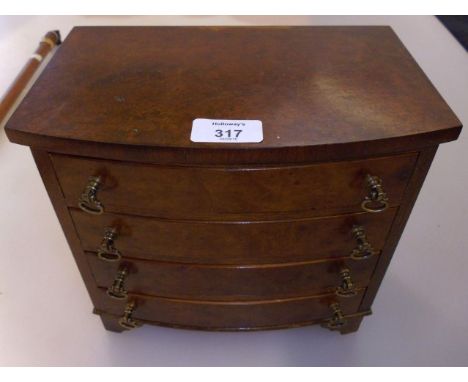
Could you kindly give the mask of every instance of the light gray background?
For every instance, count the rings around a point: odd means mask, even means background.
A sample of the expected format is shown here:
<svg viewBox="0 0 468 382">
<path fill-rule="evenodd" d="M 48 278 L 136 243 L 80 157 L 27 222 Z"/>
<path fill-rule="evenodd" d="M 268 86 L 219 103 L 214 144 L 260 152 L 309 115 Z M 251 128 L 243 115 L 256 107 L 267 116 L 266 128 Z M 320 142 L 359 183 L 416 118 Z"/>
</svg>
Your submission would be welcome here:
<svg viewBox="0 0 468 382">
<path fill-rule="evenodd" d="M 443 145 L 439 150 L 373 307 L 374 315 L 365 319 L 358 333 L 344 336 L 316 327 L 249 333 L 215 333 L 148 327 L 120 334 L 111 333 L 104 330 L 98 317 L 91 314 L 92 307 L 28 148 L 8 143 L 2 128 L 0 135 L 0 365 L 136 365 L 159 366 L 198 365 L 208 366 L 223 365 L 347 365 L 468 365 L 468 236 L 467 223 L 468 153 L 467 128 L 457 142 Z M 464 124 L 468 121 L 468 54 L 434 17 L 218 17 L 73 17 L 0 17 L 0 56 L 2 60 L 0 75 L 0 91 L 4 91 L 35 48 L 45 31 L 58 28 L 65 37 L 74 25 L 103 25 L 262 24 L 380 24 L 391 25 L 419 64 Z"/>
</svg>

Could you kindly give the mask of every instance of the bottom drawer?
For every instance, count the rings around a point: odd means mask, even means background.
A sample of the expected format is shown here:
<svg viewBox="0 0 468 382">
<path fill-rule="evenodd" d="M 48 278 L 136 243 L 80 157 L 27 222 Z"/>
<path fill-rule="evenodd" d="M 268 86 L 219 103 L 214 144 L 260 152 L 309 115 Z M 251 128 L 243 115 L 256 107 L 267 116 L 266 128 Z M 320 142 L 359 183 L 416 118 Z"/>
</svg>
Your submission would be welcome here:
<svg viewBox="0 0 468 382">
<path fill-rule="evenodd" d="M 170 326 L 175 326 L 211 330 L 244 330 L 261 329 L 271 327 L 283 327 L 300 325 L 305 323 L 328 319 L 334 316 L 330 304 L 338 302 L 341 312 L 346 316 L 357 312 L 364 292 L 362 288 L 356 296 L 338 299 L 332 294 L 297 298 L 256 301 L 240 302 L 224 302 L 183 300 L 135 295 L 129 296 L 128 301 L 135 304 L 131 317 L 132 319 L 152 322 Z M 111 300 L 102 289 L 102 296 L 95 311 L 122 317 L 128 302 Z"/>
</svg>

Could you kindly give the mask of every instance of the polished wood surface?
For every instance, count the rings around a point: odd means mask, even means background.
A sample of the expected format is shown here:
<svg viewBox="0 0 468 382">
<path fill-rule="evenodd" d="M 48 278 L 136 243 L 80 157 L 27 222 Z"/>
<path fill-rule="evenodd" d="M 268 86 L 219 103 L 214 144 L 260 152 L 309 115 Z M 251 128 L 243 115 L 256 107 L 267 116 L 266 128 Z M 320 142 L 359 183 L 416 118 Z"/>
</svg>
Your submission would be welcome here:
<svg viewBox="0 0 468 382">
<path fill-rule="evenodd" d="M 29 145 L 92 301 L 107 330 L 122 331 L 119 321 L 129 303 L 137 304 L 131 316 L 142 323 L 207 330 L 261 330 L 319 324 L 343 315 L 347 324 L 337 329 L 342 333 L 355 332 L 370 309 L 439 144 L 456 138 L 462 126 L 389 27 L 197 27 L 75 28 L 8 123 L 6 132 L 11 141 Z M 259 119 L 263 121 L 264 141 L 258 144 L 193 144 L 189 140 L 192 119 L 201 117 Z M 391 207 L 382 212 L 363 212 L 361 203 L 370 191 L 366 178 L 367 174 L 379 176 Z M 94 216 L 78 209 L 78 201 L 91 176 L 102 177 L 96 196 L 104 204 L 104 214 Z M 123 256 L 119 262 L 106 262 L 95 257 L 106 228 L 116 228 L 113 244 Z M 345 266 L 359 293 L 353 297 L 340 297 L 334 292 L 345 276 L 339 273 Z M 352 250 L 368 241 L 377 252 L 371 257 L 357 262 L 349 257 Z M 105 293 L 112 283 L 129 291 L 127 300 L 115 300 Z M 358 242 L 350 230 L 357 225 L 364 227 L 367 238 Z M 221 54 L 242 47 L 242 55 Z M 116 278 L 122 267 L 128 267 L 128 275 Z"/>
<path fill-rule="evenodd" d="M 138 319 L 141 324 L 145 324 L 179 329 L 209 331 L 258 331 L 299 328 L 305 326 L 321 324 L 320 325 L 326 324 L 326 320 L 322 319 L 315 319 L 299 322 L 293 324 L 275 325 L 237 329 L 228 329 L 204 327 L 189 325 L 179 325 L 151 320 L 146 320 Z M 372 314 L 372 311 L 367 311 L 350 314 L 343 316 L 346 320 L 346 325 L 339 330 L 340 334 L 348 334 L 356 331 L 364 317 Z M 94 313 L 99 316 L 106 330 L 119 333 L 125 331 L 123 327 L 119 325 L 119 319 L 122 317 L 118 315 L 112 315 L 105 312 L 94 309 Z"/>
<path fill-rule="evenodd" d="M 125 215 L 109 214 L 94 216 L 76 209 L 70 211 L 83 248 L 88 251 L 96 251 L 101 243 L 106 227 L 116 228 L 117 233 L 114 245 L 125 257 L 164 261 L 207 264 L 262 264 L 286 262 L 308 261 L 323 258 L 347 257 L 357 245 L 352 229 L 356 224 L 364 227 L 369 241 L 376 251 L 382 248 L 396 212 L 395 207 L 378 214 L 363 213 L 322 218 L 279 221 L 234 222 L 218 221 L 185 221 L 148 218 Z"/>
<path fill-rule="evenodd" d="M 339 213 L 362 211 L 361 203 L 369 192 L 366 180 L 366 174 L 378 175 L 383 181 L 383 186 L 392 206 L 398 205 L 413 169 L 417 153 L 405 155 L 349 162 L 326 163 L 318 165 L 283 167 L 236 168 L 232 169 L 176 166 L 171 167 L 163 166 L 135 165 L 131 163 L 93 160 L 77 157 L 53 155 L 52 160 L 69 207 L 76 207 L 90 176 L 101 176 L 102 183 L 97 194 L 106 212 L 119 212 L 168 218 L 189 219 L 210 219 L 215 218 L 252 220 L 268 216 L 289 215 L 324 216 Z"/>
<path fill-rule="evenodd" d="M 370 308 L 389 265 L 402 234 L 420 190 L 423 184 L 432 162 L 437 151 L 437 147 L 432 147 L 420 152 L 413 176 L 407 188 L 404 202 L 400 207 L 388 236 L 387 240 L 375 271 L 374 276 L 366 293 L 363 299 L 361 306 L 364 310 Z"/>
<path fill-rule="evenodd" d="M 242 156 L 246 148 L 262 151 L 277 148 L 319 147 L 323 154 L 334 144 L 346 145 L 366 141 L 371 152 L 374 141 L 404 137 L 407 150 L 414 142 L 432 144 L 434 140 L 451 140 L 458 136 L 461 124 L 390 28 L 385 26 L 298 26 L 288 27 L 77 27 L 72 30 L 60 51 L 49 64 L 7 126 L 9 138 L 21 143 L 31 144 L 30 137 L 42 136 L 92 143 L 112 143 L 122 145 L 215 152 L 221 149 L 216 145 L 192 143 L 189 138 L 194 118 L 249 119 L 262 120 L 264 127 L 264 141 L 260 144 L 223 145 L 222 149 Z"/>
<path fill-rule="evenodd" d="M 333 294 L 320 295 L 296 298 L 254 301 L 226 302 L 173 299 L 138 295 L 133 295 L 129 298 L 137 303 L 133 318 L 177 325 L 196 327 L 215 330 L 248 330 L 271 326 L 285 326 L 320 319 L 328 319 L 331 315 L 330 304 L 338 300 Z M 118 316 L 122 316 L 127 302 L 110 299 L 105 293 L 105 290 L 101 290 L 101 299 L 96 306 L 97 310 Z M 340 306 L 344 314 L 352 314 L 357 312 L 363 290 L 354 297 L 339 299 Z"/>
<path fill-rule="evenodd" d="M 355 288 L 366 287 L 374 270 L 378 255 L 364 261 L 345 258 L 310 262 L 245 266 L 239 265 L 205 265 L 162 262 L 155 262 L 124 258 L 121 262 L 108 263 L 98 258 L 95 253 L 88 253 L 87 259 L 98 286 L 107 288 L 111 286 L 119 270 L 125 267 L 128 271 L 124 284 L 126 290 L 131 293 L 173 298 L 230 301 L 242 301 L 304 296 L 333 292 L 342 284 L 341 270 L 345 268 L 350 270 L 351 278 Z"/>
<path fill-rule="evenodd" d="M 95 286 L 95 281 L 86 259 L 85 253 L 81 246 L 80 240 L 77 234 L 71 217 L 62 194 L 61 189 L 54 171 L 50 156 L 47 152 L 32 147 L 31 151 L 36 165 L 54 209 L 71 251 L 78 269 L 85 284 L 88 293 L 94 305 L 96 305 L 100 296 L 99 291 Z M 38 225 L 40 222 L 36 222 Z"/>
</svg>

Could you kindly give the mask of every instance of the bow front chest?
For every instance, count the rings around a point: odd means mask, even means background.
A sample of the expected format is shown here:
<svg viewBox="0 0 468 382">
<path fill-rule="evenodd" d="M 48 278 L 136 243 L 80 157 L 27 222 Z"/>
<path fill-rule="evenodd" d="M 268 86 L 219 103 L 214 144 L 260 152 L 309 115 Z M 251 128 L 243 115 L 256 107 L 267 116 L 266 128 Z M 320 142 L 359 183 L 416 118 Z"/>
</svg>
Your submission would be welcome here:
<svg viewBox="0 0 468 382">
<path fill-rule="evenodd" d="M 439 144 L 456 139 L 462 125 L 389 27 L 79 27 L 72 30 L 8 122 L 6 129 L 10 141 L 30 146 L 37 165 L 95 308 L 108 330 L 119 331 L 147 324 L 210 330 L 247 330 L 285 328 L 316 323 L 345 334 L 357 330 L 364 316 L 370 315 L 372 303 Z"/>
</svg>

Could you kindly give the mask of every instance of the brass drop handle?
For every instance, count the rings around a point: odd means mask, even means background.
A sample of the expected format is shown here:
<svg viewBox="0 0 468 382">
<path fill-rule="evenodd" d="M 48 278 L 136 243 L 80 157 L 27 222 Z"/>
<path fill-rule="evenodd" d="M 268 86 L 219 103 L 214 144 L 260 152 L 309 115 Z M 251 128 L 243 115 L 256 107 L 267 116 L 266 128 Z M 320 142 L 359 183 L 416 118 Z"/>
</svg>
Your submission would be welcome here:
<svg viewBox="0 0 468 382">
<path fill-rule="evenodd" d="M 141 324 L 141 323 L 133 318 L 132 316 L 136 307 L 135 301 L 131 301 L 126 305 L 123 316 L 120 318 L 118 322 L 121 327 L 128 330 L 136 328 L 142 325 Z"/>
<path fill-rule="evenodd" d="M 389 205 L 389 201 L 387 196 L 383 188 L 382 184 L 382 180 L 378 177 L 367 174 L 366 179 L 367 184 L 369 188 L 369 195 L 365 197 L 364 201 L 361 204 L 362 209 L 367 212 L 371 212 L 375 213 L 377 212 L 381 212 L 387 209 Z"/>
<path fill-rule="evenodd" d="M 114 242 L 117 236 L 117 230 L 114 228 L 106 228 L 103 238 L 99 247 L 97 251 L 97 255 L 99 259 L 110 262 L 117 261 L 121 260 L 121 254 L 119 250 L 114 246 Z"/>
<path fill-rule="evenodd" d="M 353 249 L 350 255 L 351 259 L 356 260 L 363 260 L 369 258 L 377 253 L 372 246 L 368 241 L 367 236 L 365 232 L 364 227 L 360 226 L 353 226 L 352 232 L 355 238 L 357 243 L 357 248 Z"/>
<path fill-rule="evenodd" d="M 327 322 L 322 325 L 323 326 L 331 330 L 338 330 L 344 327 L 347 323 L 347 322 L 342 311 L 340 306 L 339 303 L 334 303 L 330 305 L 330 307 L 333 313 L 331 318 L 326 321 Z"/>
<path fill-rule="evenodd" d="M 126 299 L 128 295 L 124 285 L 126 276 L 128 275 L 128 268 L 125 266 L 120 267 L 114 280 L 111 286 L 107 290 L 107 295 L 112 298 L 121 300 Z"/>
<path fill-rule="evenodd" d="M 340 271 L 340 275 L 342 279 L 341 285 L 336 288 L 335 293 L 337 296 L 342 297 L 352 297 L 357 295 L 357 291 L 352 280 L 350 270 L 347 268 L 342 268 Z"/>
<path fill-rule="evenodd" d="M 97 192 L 101 184 L 102 179 L 98 175 L 98 177 L 93 176 L 88 179 L 88 183 L 85 188 L 80 197 L 78 205 L 79 205 L 80 209 L 88 213 L 98 215 L 103 213 L 104 209 L 102 204 L 97 198 Z"/>
</svg>

